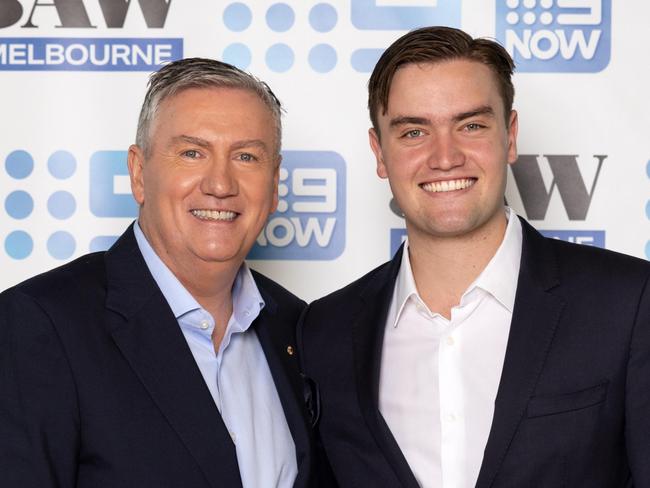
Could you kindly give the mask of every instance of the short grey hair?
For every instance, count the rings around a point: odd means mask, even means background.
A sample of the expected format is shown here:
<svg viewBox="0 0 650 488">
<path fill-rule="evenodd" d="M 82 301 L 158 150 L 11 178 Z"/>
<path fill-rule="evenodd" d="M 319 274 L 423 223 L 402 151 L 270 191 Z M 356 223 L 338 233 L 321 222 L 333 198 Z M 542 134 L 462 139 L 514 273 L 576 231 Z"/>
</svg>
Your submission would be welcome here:
<svg viewBox="0 0 650 488">
<path fill-rule="evenodd" d="M 282 110 L 281 103 L 266 83 L 232 65 L 215 60 L 203 58 L 187 58 L 169 63 L 150 76 L 146 95 L 140 112 L 136 136 L 136 144 L 143 150 L 146 157 L 150 154 L 151 147 L 150 134 L 151 125 L 162 102 L 166 99 L 186 89 L 195 88 L 226 87 L 249 90 L 257 95 L 271 112 L 276 127 L 277 139 L 276 150 L 279 154 L 281 143 L 281 116 Z"/>
</svg>

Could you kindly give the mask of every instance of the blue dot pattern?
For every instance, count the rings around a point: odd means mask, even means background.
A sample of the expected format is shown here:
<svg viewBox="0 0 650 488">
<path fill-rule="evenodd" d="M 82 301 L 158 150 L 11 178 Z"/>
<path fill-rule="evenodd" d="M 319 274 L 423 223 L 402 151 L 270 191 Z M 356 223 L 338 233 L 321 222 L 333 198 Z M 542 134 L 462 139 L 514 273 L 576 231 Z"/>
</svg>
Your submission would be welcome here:
<svg viewBox="0 0 650 488">
<path fill-rule="evenodd" d="M 291 48 L 287 45 L 282 43 L 272 45 L 267 51 L 266 58 L 267 65 L 272 71 L 279 72 L 284 72 L 290 69 L 294 61 L 294 54 Z"/>
<path fill-rule="evenodd" d="M 314 70 L 320 73 L 326 73 L 332 70 L 336 66 L 337 60 L 337 54 L 335 49 L 331 46 L 327 44 L 318 44 L 311 49 L 309 53 L 309 64 Z"/>
<path fill-rule="evenodd" d="M 73 195 L 66 191 L 57 191 L 48 198 L 47 207 L 49 212 L 53 217 L 61 220 L 66 219 L 72 216 L 76 209 L 76 201 Z"/>
<path fill-rule="evenodd" d="M 240 2 L 230 4 L 224 11 L 223 18 L 224 23 L 229 30 L 237 32 L 243 31 L 250 26 L 252 19 L 252 14 L 250 8 L 246 5 Z"/>
<path fill-rule="evenodd" d="M 226 47 L 223 52 L 223 61 L 233 65 L 243 70 L 247 69 L 251 65 L 252 55 L 250 49 L 245 44 L 239 43 L 233 43 Z"/>
<path fill-rule="evenodd" d="M 292 8 L 288 5 L 284 3 L 276 3 L 267 9 L 266 18 L 267 25 L 275 32 L 285 32 L 293 26 L 295 19 L 295 14 Z"/>
<path fill-rule="evenodd" d="M 48 170 L 52 176 L 58 179 L 66 179 L 73 175 L 76 170 L 76 160 L 70 152 L 61 150 L 52 154 L 48 160 Z"/>
<path fill-rule="evenodd" d="M 5 209 L 8 215 L 15 219 L 23 219 L 27 217 L 32 213 L 34 206 L 33 200 L 29 193 L 21 190 L 10 192 L 5 201 Z"/>
<path fill-rule="evenodd" d="M 18 230 L 10 233 L 5 240 L 5 251 L 12 259 L 21 260 L 26 258 L 33 252 L 33 241 L 30 235 L 26 232 Z"/>
<path fill-rule="evenodd" d="M 65 231 L 57 231 L 48 238 L 47 245 L 47 249 L 50 255 L 56 259 L 63 260 L 72 256 L 76 247 L 76 242 L 73 236 L 69 233 Z"/>
<path fill-rule="evenodd" d="M 336 26 L 338 19 L 337 11 L 332 5 L 325 3 L 320 3 L 311 8 L 309 15 L 309 23 L 313 29 L 319 32 L 329 32 Z"/>
<path fill-rule="evenodd" d="M 8 175 L 15 179 L 23 179 L 27 177 L 32 173 L 34 166 L 34 162 L 32 156 L 27 151 L 21 150 L 17 150 L 10 153 L 5 160 L 5 168 Z"/>
</svg>

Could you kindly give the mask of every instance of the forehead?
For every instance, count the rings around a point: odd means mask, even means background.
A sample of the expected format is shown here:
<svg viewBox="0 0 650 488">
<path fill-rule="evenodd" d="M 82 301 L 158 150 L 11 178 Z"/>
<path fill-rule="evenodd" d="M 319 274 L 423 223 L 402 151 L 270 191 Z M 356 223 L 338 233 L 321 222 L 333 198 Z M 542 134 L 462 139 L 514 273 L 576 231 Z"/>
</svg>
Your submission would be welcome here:
<svg viewBox="0 0 650 488">
<path fill-rule="evenodd" d="M 387 115 L 396 113 L 404 110 L 427 109 L 442 113 L 448 110 L 461 110 L 470 109 L 477 106 L 493 106 L 495 112 L 504 106 L 498 87 L 496 75 L 487 65 L 471 60 L 459 59 L 430 63 L 412 63 L 404 65 L 397 70 L 392 80 L 388 98 Z"/>
<path fill-rule="evenodd" d="M 227 113 L 239 111 L 244 112 L 248 111 L 265 112 L 270 116 L 271 111 L 254 91 L 243 88 L 214 86 L 216 87 L 192 87 L 183 89 L 167 97 L 161 101 L 157 112 L 170 111 L 177 112 L 198 113 L 208 110 L 212 113 Z"/>
<path fill-rule="evenodd" d="M 153 138 L 163 137 L 169 133 L 183 132 L 198 136 L 202 132 L 217 132 L 221 134 L 231 134 L 235 137 L 262 138 L 275 138 L 275 125 L 272 112 L 254 91 L 242 88 L 224 87 L 192 87 L 180 91 L 164 99 L 160 104 L 154 116 L 151 134 Z"/>
</svg>

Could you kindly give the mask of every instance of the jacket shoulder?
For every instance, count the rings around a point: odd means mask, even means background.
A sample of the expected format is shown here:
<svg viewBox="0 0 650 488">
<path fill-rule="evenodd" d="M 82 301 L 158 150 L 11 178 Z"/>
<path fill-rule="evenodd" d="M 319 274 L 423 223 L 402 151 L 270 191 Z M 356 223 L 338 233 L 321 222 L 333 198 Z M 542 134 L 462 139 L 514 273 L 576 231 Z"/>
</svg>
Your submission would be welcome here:
<svg viewBox="0 0 650 488">
<path fill-rule="evenodd" d="M 391 265 L 395 265 L 394 261 L 388 261 L 379 266 L 347 285 L 311 303 L 310 307 L 323 308 L 337 307 L 348 303 L 353 300 L 357 299 L 367 291 L 370 286 L 382 287 L 391 278 L 390 273 Z"/>
<path fill-rule="evenodd" d="M 250 269 L 256 284 L 262 294 L 272 298 L 275 303 L 281 308 L 296 308 L 301 311 L 306 305 L 304 301 L 275 281 L 252 269 Z"/>
<path fill-rule="evenodd" d="M 106 289 L 106 275 L 104 257 L 105 252 L 97 252 L 82 256 L 68 263 L 30 278 L 4 291 L 1 295 L 17 293 L 28 296 L 38 302 L 57 302 L 68 303 L 72 302 L 83 303 L 83 297 L 87 295 L 90 290 Z"/>
<path fill-rule="evenodd" d="M 603 280 L 614 279 L 615 282 L 626 277 L 630 278 L 645 279 L 650 275 L 650 263 L 642 259 L 614 251 L 586 245 L 575 244 L 555 239 L 547 238 L 547 242 L 553 247 L 556 256 L 560 265 L 560 269 L 573 275 L 589 275 Z"/>
</svg>

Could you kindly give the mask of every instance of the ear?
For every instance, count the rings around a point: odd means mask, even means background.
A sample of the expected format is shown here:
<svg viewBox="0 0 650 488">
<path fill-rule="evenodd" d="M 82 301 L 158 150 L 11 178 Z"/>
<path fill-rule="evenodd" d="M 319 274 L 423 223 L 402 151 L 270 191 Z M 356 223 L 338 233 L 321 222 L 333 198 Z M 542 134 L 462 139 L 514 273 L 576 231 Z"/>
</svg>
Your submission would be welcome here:
<svg viewBox="0 0 650 488">
<path fill-rule="evenodd" d="M 508 164 L 512 164 L 516 162 L 518 156 L 517 149 L 518 120 L 518 115 L 516 111 L 512 110 L 509 118 L 509 122 L 507 134 L 508 139 L 507 160 Z"/>
<path fill-rule="evenodd" d="M 273 199 L 270 211 L 270 214 L 276 211 L 278 206 L 279 198 L 278 192 L 280 168 L 281 168 L 282 155 L 279 153 L 275 166 L 273 178 Z"/>
<path fill-rule="evenodd" d="M 369 141 L 371 149 L 375 156 L 377 165 L 376 168 L 377 175 L 381 178 L 387 178 L 388 174 L 384 159 L 379 136 L 373 127 L 368 130 L 369 136 Z"/>
<path fill-rule="evenodd" d="M 142 149 L 136 145 L 132 145 L 129 147 L 127 161 L 130 179 L 131 188 L 133 196 L 140 207 L 144 204 L 144 176 L 143 174 L 144 156 Z"/>
</svg>

